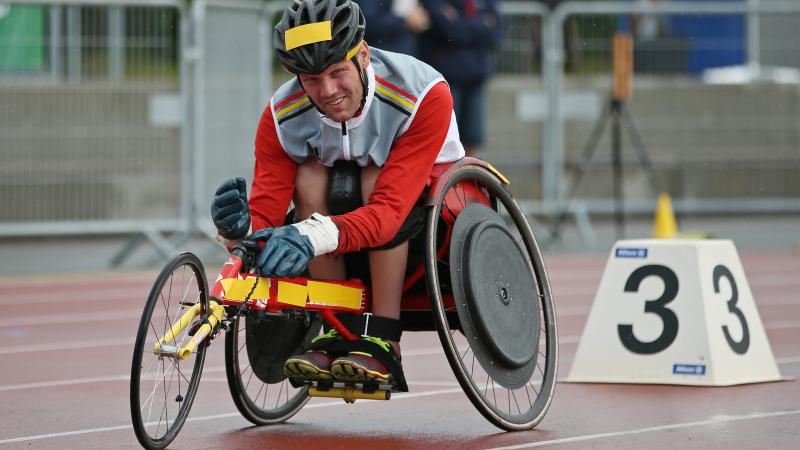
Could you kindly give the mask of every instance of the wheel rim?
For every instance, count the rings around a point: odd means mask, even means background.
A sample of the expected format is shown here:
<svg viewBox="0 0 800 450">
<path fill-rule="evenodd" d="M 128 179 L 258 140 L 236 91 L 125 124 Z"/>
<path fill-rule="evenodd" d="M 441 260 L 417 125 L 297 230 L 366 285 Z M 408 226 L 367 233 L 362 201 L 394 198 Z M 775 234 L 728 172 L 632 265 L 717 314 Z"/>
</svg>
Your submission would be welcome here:
<svg viewBox="0 0 800 450">
<path fill-rule="evenodd" d="M 437 255 L 435 250 L 442 235 L 443 226 L 439 216 L 443 213 L 455 215 L 444 202 L 437 202 L 429 213 L 426 256 L 429 290 L 438 332 L 448 360 L 460 384 L 476 408 L 491 422 L 501 428 L 508 430 L 530 429 L 541 421 L 549 407 L 554 391 L 557 367 L 557 339 L 555 316 L 548 280 L 538 247 L 521 210 L 506 188 L 494 176 L 480 166 L 465 166 L 448 179 L 443 193 L 454 192 L 453 198 L 463 205 L 476 201 L 467 192 L 459 193 L 465 184 L 470 184 L 489 194 L 492 201 L 492 206 L 511 221 L 515 234 L 524 244 L 533 266 L 539 306 L 539 347 L 536 355 L 535 367 L 529 381 L 517 389 L 503 388 L 481 364 L 475 356 L 472 346 L 447 318 L 445 312 L 449 310 L 444 302 L 442 282 L 449 269 L 447 255 Z"/>
<path fill-rule="evenodd" d="M 226 365 L 229 387 L 236 406 L 246 419 L 258 425 L 263 425 L 283 422 L 296 414 L 309 399 L 307 395 L 307 388 L 294 388 L 286 378 L 276 383 L 267 383 L 261 380 L 255 373 L 249 362 L 246 346 L 247 332 L 244 318 L 238 318 L 233 322 L 233 326 L 226 336 Z"/>
<path fill-rule="evenodd" d="M 153 352 L 154 345 L 181 316 L 189 306 L 200 302 L 205 310 L 208 305 L 207 287 L 202 264 L 193 255 L 183 254 L 173 260 L 162 272 L 151 291 L 141 320 L 136 342 L 131 379 L 131 408 L 135 430 L 141 444 L 148 448 L 163 448 L 174 439 L 184 422 L 196 394 L 204 361 L 206 348 L 203 344 L 185 360 L 181 361 L 176 358 L 156 356 Z M 188 326 L 176 338 L 173 344 L 179 347 L 186 345 L 190 338 Z"/>
</svg>

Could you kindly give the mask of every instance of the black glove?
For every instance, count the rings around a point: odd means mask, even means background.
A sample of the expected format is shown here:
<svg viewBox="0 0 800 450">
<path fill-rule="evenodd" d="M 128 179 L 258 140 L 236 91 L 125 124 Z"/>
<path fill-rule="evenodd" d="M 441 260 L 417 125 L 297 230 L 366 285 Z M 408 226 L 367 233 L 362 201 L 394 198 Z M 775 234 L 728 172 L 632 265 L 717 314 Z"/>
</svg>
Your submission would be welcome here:
<svg viewBox="0 0 800 450">
<path fill-rule="evenodd" d="M 301 275 L 306 271 L 309 262 L 315 255 L 314 248 L 308 236 L 302 234 L 296 226 L 290 225 L 281 227 L 262 229 L 252 234 L 248 239 L 258 241 L 265 241 L 265 245 L 256 258 L 256 262 L 260 269 L 260 274 L 266 276 L 275 275 L 281 277 L 296 277 Z"/>
<path fill-rule="evenodd" d="M 248 203 L 245 178 L 239 177 L 235 177 L 224 181 L 217 189 L 211 205 L 211 215 L 215 226 L 222 237 L 231 240 L 237 240 L 243 238 L 249 231 L 251 224 L 251 218 Z"/>
</svg>

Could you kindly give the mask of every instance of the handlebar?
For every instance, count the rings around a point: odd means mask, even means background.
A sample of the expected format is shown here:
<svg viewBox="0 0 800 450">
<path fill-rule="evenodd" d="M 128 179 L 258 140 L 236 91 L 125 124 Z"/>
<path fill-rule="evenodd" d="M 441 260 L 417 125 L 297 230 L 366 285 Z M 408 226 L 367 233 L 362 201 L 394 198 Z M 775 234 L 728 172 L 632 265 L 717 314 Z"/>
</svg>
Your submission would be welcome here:
<svg viewBox="0 0 800 450">
<path fill-rule="evenodd" d="M 257 243 L 258 242 L 246 239 L 244 239 L 235 245 L 231 251 L 231 254 L 243 259 L 253 256 L 255 252 L 259 248 Z"/>
</svg>

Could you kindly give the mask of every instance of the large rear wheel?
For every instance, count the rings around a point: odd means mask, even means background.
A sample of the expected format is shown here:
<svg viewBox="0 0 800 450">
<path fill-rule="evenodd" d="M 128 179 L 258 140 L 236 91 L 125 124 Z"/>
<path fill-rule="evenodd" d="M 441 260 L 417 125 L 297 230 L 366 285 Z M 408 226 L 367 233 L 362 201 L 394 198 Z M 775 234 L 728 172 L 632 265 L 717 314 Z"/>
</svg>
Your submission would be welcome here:
<svg viewBox="0 0 800 450">
<path fill-rule="evenodd" d="M 480 165 L 464 164 L 445 178 L 442 193 L 429 212 L 426 230 L 426 274 L 435 323 L 446 356 L 460 385 L 477 410 L 499 428 L 510 431 L 531 429 L 541 421 L 549 408 L 555 389 L 558 356 L 556 319 L 550 287 L 541 253 L 523 212 L 507 188 L 494 173 Z M 450 243 L 463 246 L 464 261 L 459 255 L 453 260 L 449 251 L 441 251 L 441 247 L 450 240 L 457 217 L 464 210 L 478 213 L 467 221 L 467 243 Z M 488 210 L 494 223 L 482 224 L 482 209 Z M 458 313 L 459 323 L 449 322 L 447 313 Z M 496 250 L 499 255 L 488 255 Z"/>
</svg>

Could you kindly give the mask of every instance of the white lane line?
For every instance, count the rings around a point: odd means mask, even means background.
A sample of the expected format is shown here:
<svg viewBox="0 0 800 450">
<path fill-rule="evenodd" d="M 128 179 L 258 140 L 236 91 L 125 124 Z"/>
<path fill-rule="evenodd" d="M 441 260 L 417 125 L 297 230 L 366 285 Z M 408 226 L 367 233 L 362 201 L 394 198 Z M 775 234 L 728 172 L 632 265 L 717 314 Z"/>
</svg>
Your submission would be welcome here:
<svg viewBox="0 0 800 450">
<path fill-rule="evenodd" d="M 646 433 L 664 431 L 669 431 L 687 428 L 714 425 L 731 422 L 761 419 L 796 415 L 800 414 L 800 410 L 790 410 L 788 411 L 781 411 L 761 413 L 757 413 L 735 416 L 719 416 L 711 419 L 692 422 L 688 422 L 657 426 L 614 432 L 602 433 L 528 443 L 502 447 L 496 447 L 486 450 L 507 450 L 539 447 L 592 440 L 613 437 L 627 436 Z"/>
<path fill-rule="evenodd" d="M 800 320 L 791 320 L 787 321 L 781 321 L 769 322 L 765 323 L 765 329 L 783 329 L 796 328 L 800 328 Z"/>
<path fill-rule="evenodd" d="M 22 442 L 89 434 L 102 432 L 123 430 L 132 428 L 132 424 L 115 426 L 70 431 L 29 436 L 0 440 L 0 444 L 8 444 Z M 459 393 L 463 392 L 461 388 L 453 388 L 412 393 L 399 393 L 392 396 L 393 400 L 402 400 L 433 396 Z M 191 418 L 187 419 L 187 422 L 194 422 L 236 417 L 241 417 L 241 413 L 237 412 Z M 342 403 L 339 401 L 329 401 L 331 402 L 318 403 L 304 406 L 303 409 L 313 409 L 329 407 L 341 407 Z"/>
<path fill-rule="evenodd" d="M 0 327 L 14 327 L 40 325 L 48 325 L 72 323 L 78 323 L 95 322 L 139 318 L 142 316 L 142 309 L 127 310 L 102 312 L 69 313 L 46 315 L 39 315 L 15 318 L 10 318 L 0 319 Z"/>
<path fill-rule="evenodd" d="M 792 356 L 788 357 L 783 357 L 775 358 L 775 363 L 780 364 L 787 365 L 800 362 L 800 356 Z"/>
<path fill-rule="evenodd" d="M 98 377 L 79 378 L 28 383 L 4 385 L 0 385 L 0 392 L 7 391 L 30 389 L 46 388 L 50 387 L 74 385 L 101 382 L 126 381 L 130 380 L 130 376 L 126 374 L 124 375 L 113 375 Z M 408 384 L 418 385 L 445 386 L 456 386 L 456 382 L 449 382 L 426 380 L 418 380 Z M 800 363 L 800 355 L 774 358 L 777 365 L 791 365 L 796 363 Z M 443 353 L 441 348 L 429 348 L 413 351 L 413 355 L 420 356 L 439 354 Z M 226 368 L 223 366 L 210 366 L 203 369 L 203 374 L 216 373 L 223 372 Z M 219 379 L 203 377 L 201 382 L 215 382 L 220 381 Z M 407 356 L 413 356 L 411 351 L 403 354 Z"/>
<path fill-rule="evenodd" d="M 142 309 L 130 309 L 128 310 L 101 312 L 72 313 L 45 315 L 39 315 L 0 319 L 0 327 L 15 327 L 45 325 L 53 325 L 84 322 L 97 322 L 141 318 Z M 556 308 L 557 317 L 575 317 L 588 316 L 590 308 L 588 304 L 586 307 L 565 306 L 560 308 Z M 800 301 L 786 297 L 774 301 L 757 302 L 757 307 L 785 306 L 800 305 Z M 786 325 L 778 325 L 777 328 L 797 327 L 800 321 L 785 321 Z"/>
<path fill-rule="evenodd" d="M 101 339 L 79 341 L 63 342 L 23 345 L 0 348 L 0 355 L 11 354 L 40 352 L 95 348 L 128 345 L 133 346 L 134 338 L 126 338 L 124 339 Z"/>
<path fill-rule="evenodd" d="M 7 391 L 29 389 L 47 388 L 52 387 L 74 385 L 103 382 L 126 381 L 130 381 L 130 374 L 123 375 L 113 375 L 97 377 L 92 377 L 58 380 L 43 382 L 37 382 L 17 384 L 7 385 L 0 385 L 0 392 Z M 225 371 L 225 366 L 206 367 L 203 372 L 205 374 Z M 201 381 L 207 381 L 203 377 Z"/>
<path fill-rule="evenodd" d="M 95 322 L 117 320 L 141 317 L 142 309 L 129 309 L 125 310 L 100 312 L 93 311 L 82 313 L 73 313 L 42 315 L 35 315 L 0 319 L 0 327 L 50 325 L 73 323 L 89 321 Z M 784 295 L 780 296 L 769 296 L 769 300 L 761 301 L 756 300 L 756 307 L 791 306 L 800 306 L 800 299 L 795 295 Z M 591 304 L 586 302 L 585 306 L 568 306 L 556 307 L 557 317 L 588 316 Z M 581 296 L 590 301 L 596 293 L 595 289 L 581 291 Z M 575 292 L 566 294 L 555 291 L 555 299 L 580 296 Z M 103 297 L 102 300 L 116 300 L 116 297 Z M 46 300 L 34 303 L 47 303 Z M 99 300 L 99 298 L 91 300 Z"/>
<path fill-rule="evenodd" d="M 5 347 L 0 347 L 0 355 L 7 354 L 29 353 L 40 352 L 70 350 L 78 350 L 90 348 L 109 347 L 119 345 L 127 345 L 132 344 L 134 338 L 128 339 L 102 340 L 93 340 L 36 344 Z M 768 330 L 775 330 L 800 328 L 800 321 L 794 320 L 784 321 L 765 322 L 764 327 Z M 402 352 L 404 356 L 421 356 L 444 353 L 441 347 L 432 347 Z M 559 336 L 559 344 L 577 344 L 580 340 L 580 335 Z"/>
<path fill-rule="evenodd" d="M 87 302 L 102 301 L 136 301 L 144 305 L 149 290 L 143 286 L 135 288 L 97 289 L 88 289 L 80 292 L 60 293 L 56 295 L 52 293 L 36 293 L 4 294 L 0 295 L 0 306 L 15 306 L 22 305 L 71 303 L 82 304 Z"/>
</svg>

